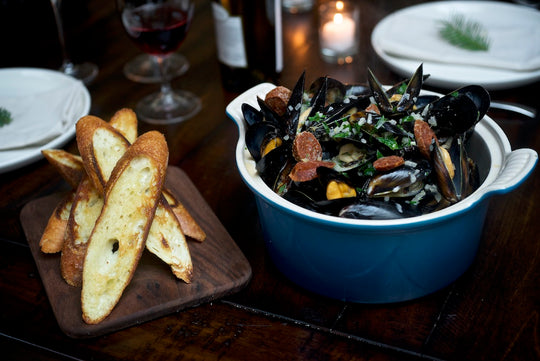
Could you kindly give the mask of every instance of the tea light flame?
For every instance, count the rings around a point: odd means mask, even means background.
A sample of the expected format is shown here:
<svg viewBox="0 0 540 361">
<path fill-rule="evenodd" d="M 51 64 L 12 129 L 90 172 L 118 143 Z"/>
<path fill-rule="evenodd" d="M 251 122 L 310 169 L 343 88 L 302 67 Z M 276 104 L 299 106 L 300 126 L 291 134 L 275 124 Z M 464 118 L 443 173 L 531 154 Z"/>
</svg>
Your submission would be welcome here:
<svg viewBox="0 0 540 361">
<path fill-rule="evenodd" d="M 322 42 L 323 46 L 336 51 L 337 52 L 343 52 L 355 45 L 355 34 L 356 24 L 352 18 L 340 12 L 336 12 L 333 16 L 331 21 L 324 24 L 321 33 Z M 343 9 L 343 2 L 338 1 L 335 7 Z"/>
</svg>

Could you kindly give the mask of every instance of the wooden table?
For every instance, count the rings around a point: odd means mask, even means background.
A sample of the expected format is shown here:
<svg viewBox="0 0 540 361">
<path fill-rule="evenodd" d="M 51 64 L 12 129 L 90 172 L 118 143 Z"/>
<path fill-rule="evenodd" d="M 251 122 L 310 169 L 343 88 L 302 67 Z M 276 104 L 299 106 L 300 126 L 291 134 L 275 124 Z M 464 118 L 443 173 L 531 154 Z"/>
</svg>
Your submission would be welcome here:
<svg viewBox="0 0 540 361">
<path fill-rule="evenodd" d="M 278 272 L 266 252 L 252 194 L 243 183 L 235 167 L 234 150 L 237 138 L 236 126 L 225 115 L 225 107 L 236 95 L 222 90 L 215 46 L 210 0 L 200 0 L 197 4 L 193 27 L 180 51 L 191 63 L 189 71 L 173 83 L 202 97 L 203 108 L 199 114 L 186 122 L 166 127 L 156 127 L 141 123 L 140 132 L 156 128 L 166 135 L 170 149 L 170 163 L 184 170 L 248 260 L 252 270 L 252 280 L 238 293 L 103 336 L 87 339 L 73 339 L 63 334 L 57 323 L 19 220 L 21 209 L 30 201 L 67 189 L 67 185 L 47 162 L 42 160 L 0 176 L 0 346 L 3 360 L 60 360 L 87 359 L 161 360 L 176 359 L 211 360 L 251 359 L 266 360 L 320 359 L 325 360 L 531 360 L 540 359 L 540 190 L 540 175 L 537 169 L 518 189 L 509 194 L 492 199 L 476 260 L 462 277 L 445 289 L 417 300 L 395 304 L 369 305 L 340 302 L 308 292 L 293 284 Z M 107 119 L 120 107 L 134 107 L 137 100 L 158 87 L 134 83 L 123 77 L 122 66 L 139 52 L 123 32 L 112 1 L 94 0 L 83 2 L 66 2 L 68 45 L 74 61 L 90 60 L 98 64 L 101 73 L 89 88 L 92 98 L 91 114 Z M 395 83 L 402 78 L 388 69 L 376 56 L 369 42 L 370 33 L 377 22 L 391 12 L 420 1 L 361 1 L 361 33 L 362 51 L 353 64 L 341 66 L 326 64 L 319 58 L 316 30 L 312 14 L 284 15 L 285 68 L 279 80 L 280 84 L 292 86 L 302 70 L 307 69 L 308 81 L 325 74 L 350 82 L 365 82 L 366 68 L 370 67 L 383 83 Z M 0 60 L 0 66 L 25 66 L 57 68 L 61 63 L 51 12 L 46 2 L 27 1 L 0 5 L 0 32 L 4 46 Z M 491 113 L 507 133 L 513 147 L 540 149 L 539 123 L 512 115 Z M 493 99 L 511 101 L 538 107 L 539 82 L 524 87 L 491 92 Z M 64 147 L 70 151 L 77 151 L 73 140 Z"/>
</svg>

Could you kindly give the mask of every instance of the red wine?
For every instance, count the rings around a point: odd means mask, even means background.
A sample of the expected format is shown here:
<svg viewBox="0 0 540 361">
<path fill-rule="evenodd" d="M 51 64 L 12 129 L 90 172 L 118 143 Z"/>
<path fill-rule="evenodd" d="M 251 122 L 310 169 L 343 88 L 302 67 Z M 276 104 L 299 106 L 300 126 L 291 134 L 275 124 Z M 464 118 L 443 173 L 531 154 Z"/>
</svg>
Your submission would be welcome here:
<svg viewBox="0 0 540 361">
<path fill-rule="evenodd" d="M 143 52 L 155 55 L 165 55 L 177 50 L 185 38 L 190 24 L 191 17 L 186 11 L 167 4 L 147 4 L 133 9 L 124 9 L 122 13 L 122 21 L 128 34 L 141 49 Z"/>
</svg>

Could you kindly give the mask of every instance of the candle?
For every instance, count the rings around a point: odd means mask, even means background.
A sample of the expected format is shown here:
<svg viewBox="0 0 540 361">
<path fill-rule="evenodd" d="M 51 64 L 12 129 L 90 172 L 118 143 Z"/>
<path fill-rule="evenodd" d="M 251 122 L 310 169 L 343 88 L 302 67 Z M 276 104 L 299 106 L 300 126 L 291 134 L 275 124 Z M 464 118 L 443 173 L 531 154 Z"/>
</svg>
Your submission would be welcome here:
<svg viewBox="0 0 540 361">
<path fill-rule="evenodd" d="M 338 53 L 342 53 L 353 47 L 355 43 L 355 32 L 356 24 L 351 18 L 341 13 L 335 13 L 332 20 L 324 24 L 321 31 L 321 43 L 324 48 L 330 49 Z"/>
<path fill-rule="evenodd" d="M 358 34 L 357 29 L 359 18 L 359 11 L 358 4 L 352 1 L 341 0 L 343 1 L 325 1 L 319 7 L 319 37 L 321 49 L 321 54 L 324 60 L 340 64 L 352 62 L 353 57 L 358 51 Z"/>
</svg>

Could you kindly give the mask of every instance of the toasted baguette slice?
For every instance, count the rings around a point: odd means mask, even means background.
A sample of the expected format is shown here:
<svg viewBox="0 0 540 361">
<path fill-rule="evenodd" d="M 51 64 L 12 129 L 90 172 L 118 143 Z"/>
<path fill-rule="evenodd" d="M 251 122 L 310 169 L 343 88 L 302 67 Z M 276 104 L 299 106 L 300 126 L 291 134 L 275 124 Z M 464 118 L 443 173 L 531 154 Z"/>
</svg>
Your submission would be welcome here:
<svg viewBox="0 0 540 361">
<path fill-rule="evenodd" d="M 104 187 L 119 159 L 124 155 L 130 144 L 126 138 L 110 124 L 95 116 L 88 115 L 81 118 L 76 125 L 76 137 L 79 151 L 83 160 L 83 164 L 86 172 L 100 193 L 104 193 Z"/>
<path fill-rule="evenodd" d="M 176 217 L 180 223 L 182 230 L 186 236 L 191 238 L 200 242 L 204 241 L 206 239 L 206 235 L 204 231 L 194 219 L 189 212 L 181 202 L 168 190 L 164 188 L 163 193 L 166 200 L 170 206 Z"/>
<path fill-rule="evenodd" d="M 117 111 L 113 116 L 109 122 L 109 124 L 119 131 L 128 141 L 130 144 L 134 143 L 137 138 L 138 134 L 137 125 L 138 124 L 137 119 L 135 112 L 131 109 L 127 108 L 124 108 Z"/>
<path fill-rule="evenodd" d="M 174 275 L 187 283 L 192 282 L 193 271 L 193 267 L 190 254 L 183 231 L 179 222 L 166 200 L 162 197 L 155 215 L 146 244 L 146 248 L 153 253 L 170 266 Z"/>
<path fill-rule="evenodd" d="M 84 173 L 83 161 L 81 157 L 60 149 L 49 149 L 40 151 L 52 166 L 56 168 L 62 177 L 75 189 L 76 189 Z"/>
<path fill-rule="evenodd" d="M 74 198 L 66 228 L 66 234 L 61 256 L 61 275 L 68 284 L 79 288 L 82 284 L 83 263 L 88 244 L 88 240 L 103 206 L 103 197 L 94 186 L 86 175 L 79 185 Z"/>
<path fill-rule="evenodd" d="M 68 220 L 75 192 L 71 191 L 60 201 L 51 215 L 40 240 L 40 247 L 42 252 L 47 253 L 56 253 L 61 251 L 63 247 Z"/>
<path fill-rule="evenodd" d="M 105 189 L 104 204 L 88 242 L 88 247 L 84 262 L 81 298 L 83 319 L 86 323 L 93 324 L 99 323 L 110 314 L 132 277 L 144 248 L 147 236 L 160 198 L 168 161 L 167 145 L 164 136 L 154 130 L 140 136 L 118 162 Z"/>
</svg>

